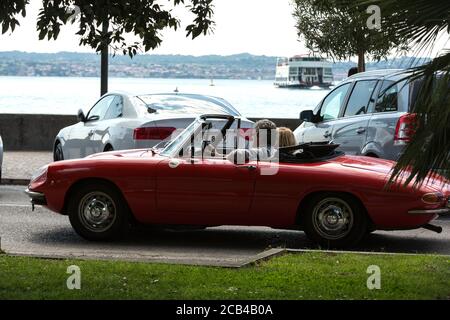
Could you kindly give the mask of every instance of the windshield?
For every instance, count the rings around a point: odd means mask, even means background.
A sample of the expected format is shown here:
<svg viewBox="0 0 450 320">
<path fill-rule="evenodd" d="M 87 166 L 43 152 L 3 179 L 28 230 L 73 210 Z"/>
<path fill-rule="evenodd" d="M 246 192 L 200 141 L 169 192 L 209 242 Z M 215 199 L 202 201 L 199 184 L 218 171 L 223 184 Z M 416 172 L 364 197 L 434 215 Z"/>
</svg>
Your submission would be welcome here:
<svg viewBox="0 0 450 320">
<path fill-rule="evenodd" d="M 201 125 L 201 120 L 197 119 L 189 126 L 168 145 L 160 154 L 161 155 L 167 157 L 173 157 L 175 152 L 180 149 L 185 141 L 193 135 L 196 130 L 197 127 Z"/>
</svg>

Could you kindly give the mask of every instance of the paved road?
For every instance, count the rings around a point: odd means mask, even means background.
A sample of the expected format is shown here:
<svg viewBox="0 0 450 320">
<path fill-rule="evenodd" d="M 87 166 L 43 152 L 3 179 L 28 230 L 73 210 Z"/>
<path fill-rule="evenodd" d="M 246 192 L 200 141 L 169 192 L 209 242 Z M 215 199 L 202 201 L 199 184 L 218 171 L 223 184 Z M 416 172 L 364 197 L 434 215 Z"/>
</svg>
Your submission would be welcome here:
<svg viewBox="0 0 450 320">
<path fill-rule="evenodd" d="M 14 179 L 29 180 L 34 173 L 41 167 L 49 163 L 53 162 L 53 156 L 52 152 L 31 152 L 13 151 L 9 151 L 4 153 L 4 159 L 2 171 L 3 178 L 8 179 Z M 23 161 L 23 159 L 27 159 L 27 161 Z"/>
<path fill-rule="evenodd" d="M 315 248 L 302 232 L 274 230 L 268 228 L 230 227 L 211 228 L 200 231 L 172 231 L 153 229 L 140 229 L 133 232 L 128 239 L 117 243 L 101 244 L 88 242 L 78 237 L 72 229 L 67 218 L 50 212 L 42 207 L 32 212 L 26 196 L 22 193 L 23 187 L 9 186 L 0 186 L 0 232 L 2 249 L 10 253 L 83 257 L 90 258 L 142 259 L 150 261 L 161 262 L 213 265 L 236 266 L 261 253 L 269 248 L 285 248 L 300 249 Z M 436 253 L 450 255 L 450 219 L 446 218 L 434 222 L 444 228 L 442 235 L 421 229 L 412 231 L 390 232 L 377 232 L 369 236 L 358 250 L 364 251 L 418 253 Z"/>
</svg>

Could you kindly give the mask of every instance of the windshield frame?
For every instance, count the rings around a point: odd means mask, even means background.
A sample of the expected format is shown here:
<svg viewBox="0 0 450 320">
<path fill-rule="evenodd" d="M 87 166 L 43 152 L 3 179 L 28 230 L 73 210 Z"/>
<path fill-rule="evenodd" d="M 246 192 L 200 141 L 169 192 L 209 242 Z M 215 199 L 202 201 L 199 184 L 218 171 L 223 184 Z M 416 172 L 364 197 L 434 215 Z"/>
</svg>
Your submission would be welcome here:
<svg viewBox="0 0 450 320">
<path fill-rule="evenodd" d="M 173 158 L 178 156 L 180 152 L 184 148 L 187 143 L 192 143 L 192 142 L 200 131 L 203 132 L 203 125 L 206 124 L 208 119 L 223 119 L 227 121 L 222 129 L 222 136 L 224 133 L 224 131 L 228 130 L 231 125 L 232 125 L 236 120 L 239 128 L 241 124 L 241 118 L 229 115 L 204 115 L 197 118 L 181 133 L 163 149 L 160 153 L 161 156 L 166 157 Z"/>
<path fill-rule="evenodd" d="M 197 118 L 181 133 L 166 146 L 160 153 L 161 156 L 167 157 L 171 158 L 176 156 L 180 151 L 185 144 L 188 139 L 190 140 L 192 136 L 198 131 L 198 127 L 202 128 L 201 127 L 204 122 L 201 118 Z"/>
</svg>

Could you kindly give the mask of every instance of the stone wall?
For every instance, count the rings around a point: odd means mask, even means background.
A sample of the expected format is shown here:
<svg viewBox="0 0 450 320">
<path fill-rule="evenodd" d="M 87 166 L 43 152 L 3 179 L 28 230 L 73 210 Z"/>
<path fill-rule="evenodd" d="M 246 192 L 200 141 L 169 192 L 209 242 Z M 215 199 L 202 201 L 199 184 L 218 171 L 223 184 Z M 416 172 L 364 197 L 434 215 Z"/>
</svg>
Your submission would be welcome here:
<svg viewBox="0 0 450 320">
<path fill-rule="evenodd" d="M 0 114 L 0 134 L 2 137 L 5 151 L 52 151 L 55 137 L 62 128 L 74 124 L 78 121 L 76 116 L 68 115 L 54 115 L 32 114 Z M 287 127 L 293 130 L 302 122 L 298 119 L 270 119 L 276 123 L 278 127 Z M 257 121 L 259 118 L 251 118 L 252 121 Z"/>
</svg>

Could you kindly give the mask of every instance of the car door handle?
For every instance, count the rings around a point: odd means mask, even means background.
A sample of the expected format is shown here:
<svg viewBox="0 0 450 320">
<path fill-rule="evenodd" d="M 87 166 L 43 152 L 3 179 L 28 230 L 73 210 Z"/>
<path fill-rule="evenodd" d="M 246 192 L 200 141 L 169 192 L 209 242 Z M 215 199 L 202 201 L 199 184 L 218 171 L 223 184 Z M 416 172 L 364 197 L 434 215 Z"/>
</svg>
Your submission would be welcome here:
<svg viewBox="0 0 450 320">
<path fill-rule="evenodd" d="M 329 138 L 333 135 L 329 132 L 325 132 L 324 134 L 324 138 Z"/>
<path fill-rule="evenodd" d="M 360 128 L 356 131 L 358 134 L 362 134 L 366 132 L 366 129 L 364 128 Z"/>
<path fill-rule="evenodd" d="M 94 135 L 94 131 L 92 129 L 88 134 L 89 137 L 92 137 Z"/>
<path fill-rule="evenodd" d="M 245 165 L 243 166 L 237 166 L 238 169 L 246 169 L 250 171 L 254 171 L 258 168 L 257 167 L 256 165 Z"/>
</svg>

